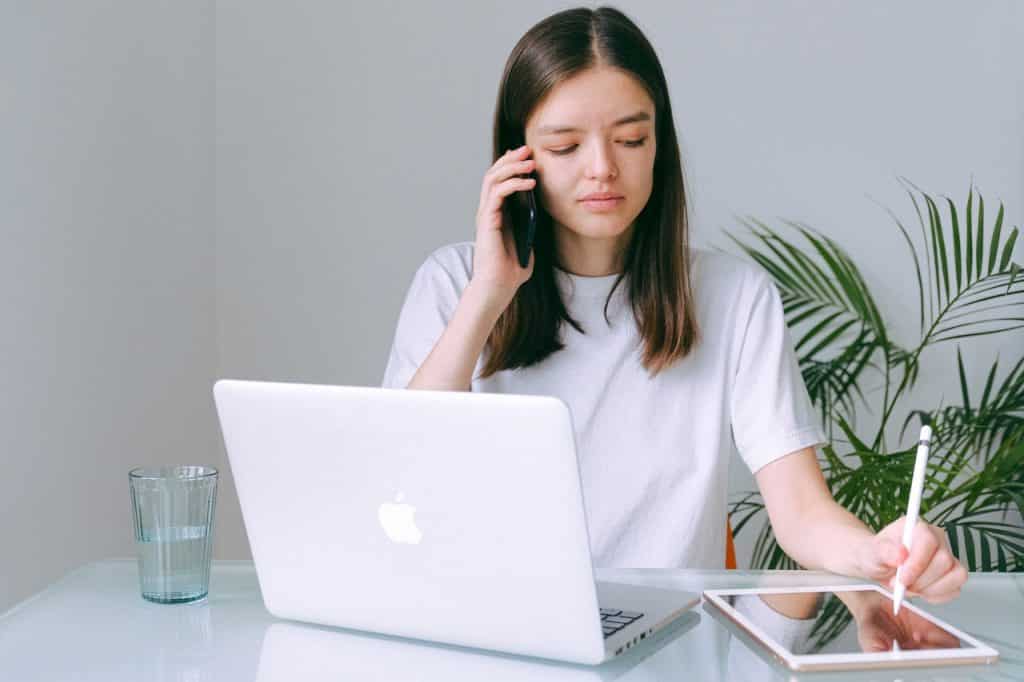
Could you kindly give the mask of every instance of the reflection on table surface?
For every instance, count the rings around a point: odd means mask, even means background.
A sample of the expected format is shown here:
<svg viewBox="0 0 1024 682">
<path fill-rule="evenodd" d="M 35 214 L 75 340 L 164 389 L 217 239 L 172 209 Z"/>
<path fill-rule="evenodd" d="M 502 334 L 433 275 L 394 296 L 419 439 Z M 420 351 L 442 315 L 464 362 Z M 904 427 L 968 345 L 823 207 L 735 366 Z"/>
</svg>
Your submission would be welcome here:
<svg viewBox="0 0 1024 682">
<path fill-rule="evenodd" d="M 653 681 L 690 679 L 708 681 L 809 679 L 815 682 L 830 680 L 1024 680 L 1024 634 L 1019 613 L 1024 612 L 1024 580 L 1019 576 L 972 575 L 959 601 L 926 610 L 1000 650 L 1001 660 L 996 666 L 796 676 L 700 609 L 616 660 L 592 668 L 281 621 L 266 612 L 251 562 L 215 561 L 208 600 L 174 607 L 149 603 L 140 598 L 136 562 L 111 559 L 81 567 L 0 617 L 0 681 L 73 680 L 77 682 L 216 681 L 291 679 L 444 679 L 601 680 Z M 773 572 L 601 570 L 598 578 L 697 592 L 707 589 L 853 584 L 826 574 Z"/>
<path fill-rule="evenodd" d="M 434 644 L 282 621 L 269 624 L 262 641 L 257 678 L 258 682 L 282 682 L 296 680 L 308 682 L 333 682 L 340 679 L 410 679 L 444 682 L 459 679 L 487 680 L 493 682 L 529 680 L 544 681 L 587 681 L 598 682 L 622 678 L 631 670 L 683 637 L 700 623 L 701 615 L 691 610 L 663 631 L 626 653 L 601 666 L 575 665 L 451 646 Z"/>
<path fill-rule="evenodd" d="M 887 594 L 874 590 L 849 590 L 834 592 L 806 592 L 733 595 L 724 600 L 794 654 L 835 654 L 876 653 L 931 649 L 956 649 L 972 645 L 908 605 L 895 615 L 892 600 Z"/>
</svg>

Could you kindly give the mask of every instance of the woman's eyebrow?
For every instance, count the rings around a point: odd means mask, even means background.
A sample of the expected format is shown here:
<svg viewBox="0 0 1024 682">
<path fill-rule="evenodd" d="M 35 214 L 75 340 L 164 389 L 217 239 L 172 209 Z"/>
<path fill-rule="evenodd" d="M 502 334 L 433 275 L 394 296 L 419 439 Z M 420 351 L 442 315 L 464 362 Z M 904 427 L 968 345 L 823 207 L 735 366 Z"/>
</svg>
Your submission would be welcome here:
<svg viewBox="0 0 1024 682">
<path fill-rule="evenodd" d="M 643 121 L 651 121 L 651 116 L 646 112 L 639 112 L 619 119 L 612 124 L 612 128 L 625 124 Z M 552 126 L 543 126 L 538 128 L 538 135 L 546 135 L 570 132 L 579 132 L 580 129 L 569 126 L 561 126 L 556 125 Z"/>
</svg>

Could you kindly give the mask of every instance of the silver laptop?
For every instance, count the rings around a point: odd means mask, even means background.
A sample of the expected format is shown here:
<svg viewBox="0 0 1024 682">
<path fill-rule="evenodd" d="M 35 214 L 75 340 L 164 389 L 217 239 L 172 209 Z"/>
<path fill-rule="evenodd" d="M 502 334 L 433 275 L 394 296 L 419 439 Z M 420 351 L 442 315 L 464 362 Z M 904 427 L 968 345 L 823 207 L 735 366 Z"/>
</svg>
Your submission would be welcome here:
<svg viewBox="0 0 1024 682">
<path fill-rule="evenodd" d="M 570 413 L 563 401 L 549 397 L 220 380 L 213 389 L 217 410 L 265 607 L 280 618 L 586 664 L 597 664 L 629 650 L 700 602 L 697 594 L 614 583 L 595 582 Z"/>
</svg>

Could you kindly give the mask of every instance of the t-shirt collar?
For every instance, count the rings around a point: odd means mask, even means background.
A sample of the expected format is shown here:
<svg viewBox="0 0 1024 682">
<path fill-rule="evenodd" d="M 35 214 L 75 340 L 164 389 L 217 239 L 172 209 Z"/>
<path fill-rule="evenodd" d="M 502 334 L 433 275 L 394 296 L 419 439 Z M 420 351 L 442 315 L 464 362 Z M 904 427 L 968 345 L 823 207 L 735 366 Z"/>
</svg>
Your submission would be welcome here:
<svg viewBox="0 0 1024 682">
<path fill-rule="evenodd" d="M 598 297 L 607 298 L 614 284 L 619 277 L 619 273 L 596 277 L 582 276 L 569 273 L 556 267 L 555 271 L 556 279 L 560 289 L 565 297 Z M 626 284 L 625 279 L 617 288 L 622 289 Z"/>
</svg>

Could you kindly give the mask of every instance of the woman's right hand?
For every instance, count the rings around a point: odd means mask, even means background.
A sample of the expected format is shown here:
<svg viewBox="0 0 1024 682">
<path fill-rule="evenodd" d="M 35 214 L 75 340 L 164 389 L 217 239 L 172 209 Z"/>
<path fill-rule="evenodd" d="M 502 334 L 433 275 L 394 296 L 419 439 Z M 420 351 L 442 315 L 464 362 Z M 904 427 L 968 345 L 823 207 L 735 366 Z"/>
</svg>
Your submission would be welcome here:
<svg viewBox="0 0 1024 682">
<path fill-rule="evenodd" d="M 503 225 L 502 201 L 514 192 L 535 189 L 536 180 L 532 178 L 522 178 L 518 176 L 533 172 L 535 162 L 530 157 L 531 150 L 525 145 L 518 149 L 508 151 L 493 164 L 484 175 L 476 223 L 476 235 L 472 278 L 470 283 L 504 308 L 510 303 L 519 287 L 531 277 L 534 266 L 534 256 L 532 250 L 527 268 L 520 267 L 511 225 Z"/>
</svg>

